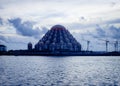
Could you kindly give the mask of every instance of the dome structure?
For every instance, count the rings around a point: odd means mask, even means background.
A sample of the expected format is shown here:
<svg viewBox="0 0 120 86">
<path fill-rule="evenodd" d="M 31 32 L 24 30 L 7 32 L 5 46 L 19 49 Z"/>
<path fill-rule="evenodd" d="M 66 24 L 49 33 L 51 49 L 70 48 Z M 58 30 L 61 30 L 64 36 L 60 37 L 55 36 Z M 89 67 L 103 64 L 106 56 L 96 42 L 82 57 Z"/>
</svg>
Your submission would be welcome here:
<svg viewBox="0 0 120 86">
<path fill-rule="evenodd" d="M 77 42 L 77 41 L 72 35 L 64 26 L 60 25 L 56 25 L 54 26 L 44 35 L 42 39 L 38 40 L 40 41 L 35 45 L 35 50 L 42 51 L 81 51 L 81 44 Z M 42 45 L 41 43 L 42 41 Z"/>
<path fill-rule="evenodd" d="M 65 27 L 61 25 L 56 25 L 52 27 L 51 30 L 65 30 Z"/>
</svg>

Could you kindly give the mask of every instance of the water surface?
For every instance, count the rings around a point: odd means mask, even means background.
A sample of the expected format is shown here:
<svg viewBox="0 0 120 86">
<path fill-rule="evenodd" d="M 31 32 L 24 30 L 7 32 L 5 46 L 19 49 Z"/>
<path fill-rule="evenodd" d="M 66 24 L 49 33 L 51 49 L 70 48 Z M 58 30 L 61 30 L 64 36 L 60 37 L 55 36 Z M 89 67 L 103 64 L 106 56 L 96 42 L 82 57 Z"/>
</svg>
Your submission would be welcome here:
<svg viewBox="0 0 120 86">
<path fill-rule="evenodd" d="M 33 86 L 37 85 L 41 86 L 49 86 L 47 85 L 54 86 L 61 86 L 66 85 L 71 86 L 75 85 L 80 86 L 120 86 L 120 58 L 116 56 L 116 57 L 109 56 L 105 57 L 97 56 L 91 56 L 87 57 L 83 56 L 79 56 L 61 57 L 55 57 L 37 56 L 0 56 L 0 86 L 5 85 L 10 85 L 29 86 Z"/>
</svg>

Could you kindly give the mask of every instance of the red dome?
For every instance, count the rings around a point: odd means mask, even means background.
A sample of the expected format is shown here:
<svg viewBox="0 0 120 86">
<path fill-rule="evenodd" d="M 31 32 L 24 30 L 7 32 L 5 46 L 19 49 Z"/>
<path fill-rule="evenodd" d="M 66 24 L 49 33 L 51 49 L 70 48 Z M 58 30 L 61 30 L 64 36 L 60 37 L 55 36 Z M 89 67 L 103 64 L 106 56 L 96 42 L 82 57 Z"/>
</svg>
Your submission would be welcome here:
<svg viewBox="0 0 120 86">
<path fill-rule="evenodd" d="M 61 25 L 56 25 L 51 28 L 53 30 L 65 30 L 65 27 Z"/>
</svg>

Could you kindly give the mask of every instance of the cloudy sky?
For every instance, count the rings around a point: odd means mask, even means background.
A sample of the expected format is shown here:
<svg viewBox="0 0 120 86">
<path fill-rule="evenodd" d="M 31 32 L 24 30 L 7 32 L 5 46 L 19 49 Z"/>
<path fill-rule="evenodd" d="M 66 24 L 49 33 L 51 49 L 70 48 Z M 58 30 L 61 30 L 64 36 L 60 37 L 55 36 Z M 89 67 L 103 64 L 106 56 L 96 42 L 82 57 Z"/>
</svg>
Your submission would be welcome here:
<svg viewBox="0 0 120 86">
<path fill-rule="evenodd" d="M 113 51 L 114 49 L 114 42 L 116 41 L 120 41 L 120 0 L 0 0 L 0 43 L 6 45 L 8 49 L 8 50 L 13 49 L 13 50 L 18 49 L 26 49 L 27 47 L 27 43 L 32 41 L 33 45 L 38 42 L 41 37 L 46 33 L 48 29 L 57 24 L 60 24 L 66 27 L 81 44 L 82 45 L 82 49 L 86 50 L 86 44 L 88 39 L 90 42 L 90 50 L 94 50 L 103 51 L 105 50 L 105 40 L 109 40 L 110 41 L 109 46 L 109 51 Z"/>
</svg>

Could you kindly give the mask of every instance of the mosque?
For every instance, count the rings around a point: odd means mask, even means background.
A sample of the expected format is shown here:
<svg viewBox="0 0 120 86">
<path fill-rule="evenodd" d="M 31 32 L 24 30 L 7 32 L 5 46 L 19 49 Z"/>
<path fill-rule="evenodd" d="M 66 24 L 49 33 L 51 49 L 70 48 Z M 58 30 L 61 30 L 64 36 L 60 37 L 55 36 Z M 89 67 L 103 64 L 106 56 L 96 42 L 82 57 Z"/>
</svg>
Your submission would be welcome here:
<svg viewBox="0 0 120 86">
<path fill-rule="evenodd" d="M 44 35 L 42 39 L 41 38 L 37 44 L 35 44 L 35 48 L 33 48 L 37 51 L 49 51 L 53 52 L 62 51 L 60 52 L 68 51 L 72 52 L 81 51 L 81 44 L 77 42 L 77 41 L 65 27 L 61 25 L 56 25 L 54 26 Z M 32 50 L 32 44 L 30 43 L 28 43 L 28 50 Z"/>
</svg>

